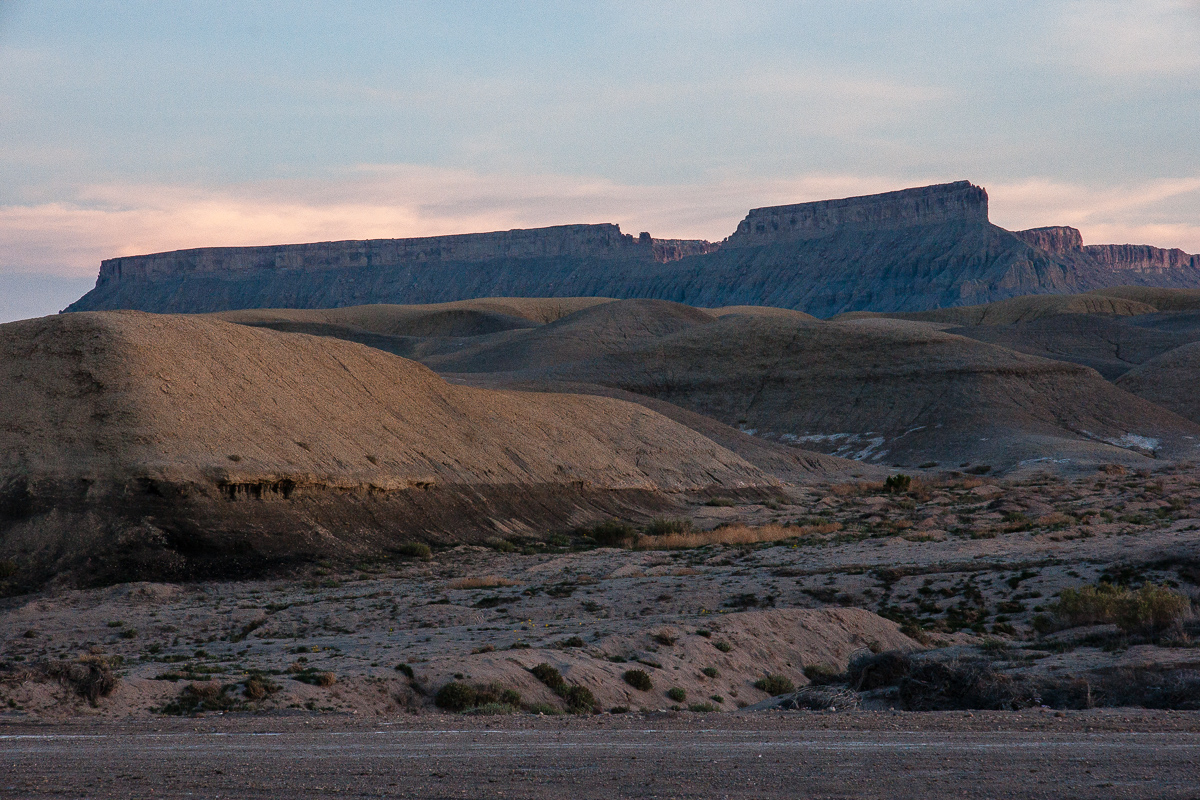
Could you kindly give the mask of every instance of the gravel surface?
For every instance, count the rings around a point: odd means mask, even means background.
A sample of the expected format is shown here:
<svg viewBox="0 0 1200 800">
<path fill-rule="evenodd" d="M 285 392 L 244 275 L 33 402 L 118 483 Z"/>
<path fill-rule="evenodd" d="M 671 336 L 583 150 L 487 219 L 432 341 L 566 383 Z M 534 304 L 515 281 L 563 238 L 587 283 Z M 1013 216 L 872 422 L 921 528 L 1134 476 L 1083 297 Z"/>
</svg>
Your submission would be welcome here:
<svg viewBox="0 0 1200 800">
<path fill-rule="evenodd" d="M 428 716 L 388 722 L 329 716 L 232 717 L 63 725 L 8 724 L 0 727 L 0 796 L 118 798 L 161 797 L 507 797 L 520 798 L 705 797 L 1138 797 L 1196 797 L 1200 738 L 1200 714 L 1117 710 L 1065 713 L 1038 710 L 1019 713 L 855 714 L 630 715 L 575 719 L 530 717 L 483 718 Z"/>
</svg>

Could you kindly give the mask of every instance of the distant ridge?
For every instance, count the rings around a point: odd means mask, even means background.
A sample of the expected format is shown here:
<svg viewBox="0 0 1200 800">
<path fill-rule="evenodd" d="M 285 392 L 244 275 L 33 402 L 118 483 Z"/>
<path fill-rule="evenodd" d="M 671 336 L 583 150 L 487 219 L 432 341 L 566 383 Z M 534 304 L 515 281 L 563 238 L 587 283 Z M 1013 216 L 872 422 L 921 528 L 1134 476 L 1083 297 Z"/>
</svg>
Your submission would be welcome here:
<svg viewBox="0 0 1200 800">
<path fill-rule="evenodd" d="M 853 311 L 908 312 L 986 303 L 1024 295 L 1074 293 L 1121 285 L 1200 288 L 1200 256 L 1143 245 L 1085 245 L 1074 228 L 1048 227 L 1013 233 L 989 223 L 987 190 L 964 180 L 873 195 L 752 209 L 724 242 L 655 239 L 645 232 L 634 238 L 613 224 L 589 224 L 447 236 L 250 247 L 204 248 L 104 260 L 95 288 L 66 310 L 70 311 L 132 309 L 157 312 L 208 312 L 256 308 L 332 308 L 376 303 L 425 304 L 489 297 L 594 297 L 659 299 L 706 307 L 742 305 L 787 307 L 822 317 Z"/>
</svg>

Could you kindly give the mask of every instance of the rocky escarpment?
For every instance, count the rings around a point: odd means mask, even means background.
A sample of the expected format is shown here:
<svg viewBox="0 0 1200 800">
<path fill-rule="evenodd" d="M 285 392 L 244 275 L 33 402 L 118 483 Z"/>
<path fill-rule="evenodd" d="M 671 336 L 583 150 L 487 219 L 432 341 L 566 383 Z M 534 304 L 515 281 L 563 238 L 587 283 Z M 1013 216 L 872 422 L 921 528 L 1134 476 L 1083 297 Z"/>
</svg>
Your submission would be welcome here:
<svg viewBox="0 0 1200 800">
<path fill-rule="evenodd" d="M 1080 231 L 1072 227 L 1056 226 L 1014 232 L 1022 240 L 1055 255 L 1077 262 L 1084 268 L 1114 272 L 1144 273 L 1148 278 L 1166 279 L 1153 285 L 1175 286 L 1181 279 L 1187 287 L 1195 284 L 1192 279 L 1200 272 L 1200 255 L 1189 254 L 1179 249 L 1165 249 L 1147 245 L 1121 244 L 1084 245 Z M 1144 283 L 1131 275 L 1130 283 Z"/>
<path fill-rule="evenodd" d="M 988 218 L 987 194 L 985 190 L 966 181 L 909 189 L 873 195 L 781 206 L 752 209 L 725 244 L 731 247 L 751 246 L 818 238 L 836 230 L 855 229 L 875 230 L 965 221 L 987 224 Z"/>
<path fill-rule="evenodd" d="M 613 225 L 581 225 L 452 236 L 236 248 L 208 248 L 105 260 L 96 287 L 67 310 L 135 309 L 159 312 L 205 312 L 255 308 L 330 308 L 378 303 L 409 304 L 438 303 L 485 297 L 598 297 L 658 299 L 709 307 L 741 305 L 788 307 L 823 317 L 849 311 L 901 312 L 986 303 L 1022 295 L 1075 293 L 1124 284 L 1176 287 L 1200 286 L 1200 263 L 1186 253 L 1139 246 L 1084 246 L 1078 231 L 1070 228 L 1043 228 L 1013 233 L 989 223 L 987 191 L 966 180 L 875 195 L 753 209 L 724 242 L 655 239 L 645 232 L 634 238 Z"/>
</svg>

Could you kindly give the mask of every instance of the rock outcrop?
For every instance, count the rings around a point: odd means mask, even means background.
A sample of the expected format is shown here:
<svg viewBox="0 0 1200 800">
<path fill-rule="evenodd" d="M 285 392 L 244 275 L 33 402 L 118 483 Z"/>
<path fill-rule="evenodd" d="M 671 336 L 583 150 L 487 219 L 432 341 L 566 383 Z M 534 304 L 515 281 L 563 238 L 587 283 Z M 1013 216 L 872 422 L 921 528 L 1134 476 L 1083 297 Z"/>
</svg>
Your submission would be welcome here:
<svg viewBox="0 0 1200 800">
<path fill-rule="evenodd" d="M 965 221 L 987 224 L 988 220 L 987 194 L 985 190 L 966 181 L 916 188 L 873 195 L 781 206 L 752 209 L 725 243 L 728 247 L 740 247 L 797 241 L 822 237 L 835 230 L 856 229 L 875 230 Z"/>
<path fill-rule="evenodd" d="M 489 297 L 598 297 L 659 299 L 708 307 L 740 305 L 788 307 L 824 317 L 847 311 L 911 311 L 986 303 L 1022 295 L 1074 293 L 1124 284 L 1175 287 L 1200 287 L 1200 258 L 1178 251 L 1131 245 L 1083 245 L 1078 230 L 1059 226 L 1012 233 L 989 223 L 987 192 L 967 180 L 876 195 L 753 209 L 724 242 L 655 239 L 645 232 L 634 238 L 610 223 L 451 236 L 235 248 L 207 248 L 105 260 L 95 288 L 67 310 L 135 309 L 159 312 L 205 312 L 254 308 L 330 308 L 376 303 L 421 304 Z"/>
</svg>

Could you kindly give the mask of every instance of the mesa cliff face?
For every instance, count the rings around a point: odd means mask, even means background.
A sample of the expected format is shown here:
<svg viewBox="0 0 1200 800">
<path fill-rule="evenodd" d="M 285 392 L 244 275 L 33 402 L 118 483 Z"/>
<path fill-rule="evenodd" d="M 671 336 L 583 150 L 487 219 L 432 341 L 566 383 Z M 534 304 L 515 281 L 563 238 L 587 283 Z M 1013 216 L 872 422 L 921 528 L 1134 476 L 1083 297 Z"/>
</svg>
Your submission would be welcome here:
<svg viewBox="0 0 1200 800">
<path fill-rule="evenodd" d="M 988 220 L 987 194 L 985 190 L 966 181 L 949 183 L 866 196 L 752 209 L 727 241 L 726 246 L 739 247 L 796 241 L 822 237 L 833 231 L 854 228 L 877 230 L 963 221 L 986 224 Z"/>
<path fill-rule="evenodd" d="M 207 312 L 254 308 L 332 308 L 375 303 L 424 304 L 488 297 L 596 297 L 660 299 L 700 306 L 769 305 L 826 316 L 848 311 L 912 311 L 985 303 L 1023 295 L 1072 293 L 1125 284 L 1172 287 L 1200 287 L 1200 257 L 1142 245 L 1083 245 L 1079 231 L 1068 227 L 1047 227 L 1012 233 L 989 223 L 987 191 L 966 180 L 875 195 L 753 209 L 724 242 L 655 239 L 647 233 L 632 237 L 610 223 L 421 238 L 332 242 L 262 247 L 206 248 L 105 260 L 95 288 L 66 310 L 73 311 L 131 309 L 159 312 Z"/>
</svg>

